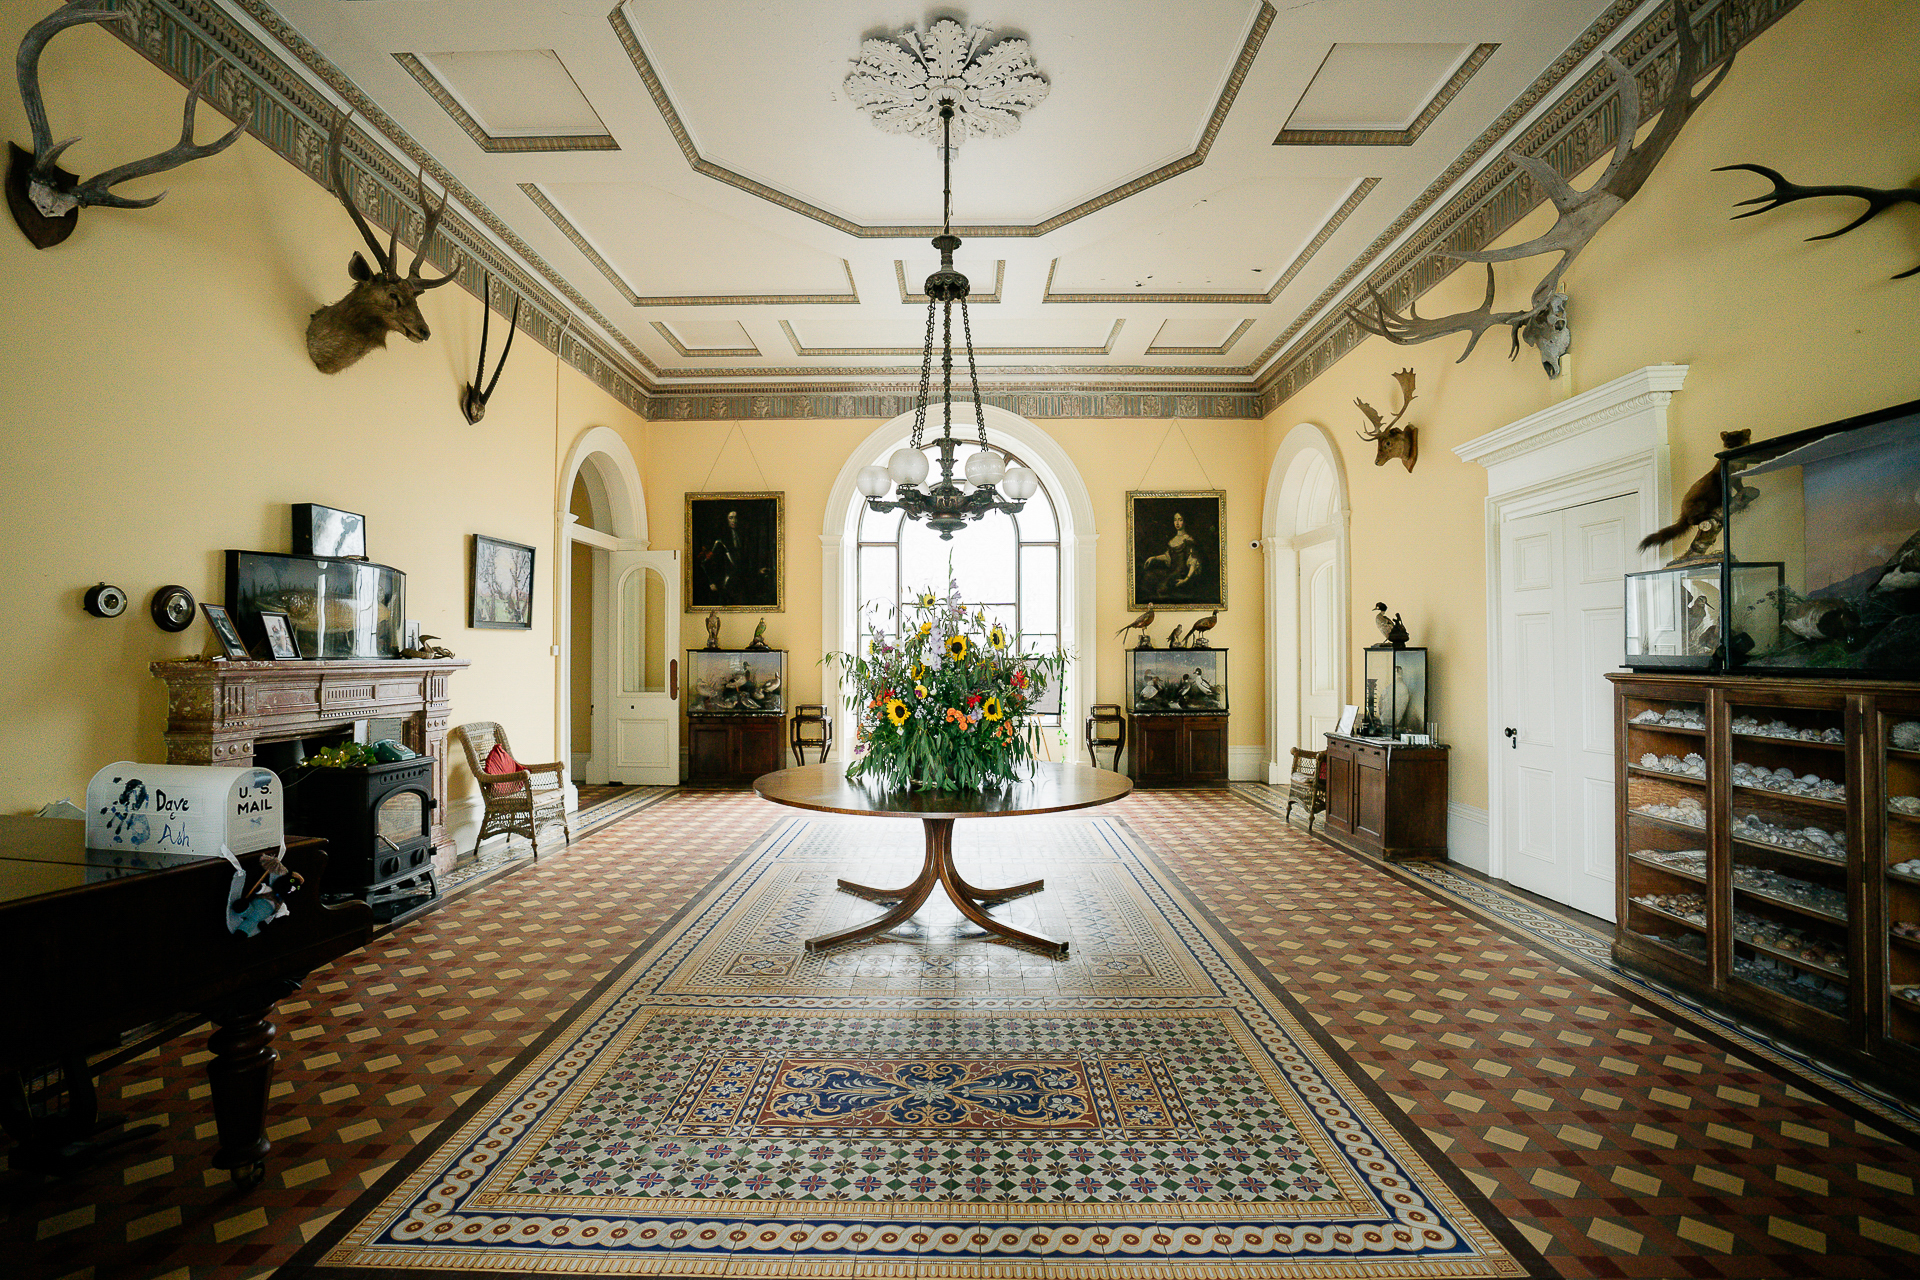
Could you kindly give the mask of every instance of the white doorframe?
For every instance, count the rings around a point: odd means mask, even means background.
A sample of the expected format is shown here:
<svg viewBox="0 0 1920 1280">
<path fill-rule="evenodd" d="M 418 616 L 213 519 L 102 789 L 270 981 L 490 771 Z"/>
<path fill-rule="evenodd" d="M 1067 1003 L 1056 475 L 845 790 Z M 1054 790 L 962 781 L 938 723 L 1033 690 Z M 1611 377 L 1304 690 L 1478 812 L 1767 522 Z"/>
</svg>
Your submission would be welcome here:
<svg viewBox="0 0 1920 1280">
<path fill-rule="evenodd" d="M 989 442 L 1003 442 L 1035 471 L 1053 501 L 1060 524 L 1062 617 L 1061 644 L 1075 655 L 1068 669 L 1062 724 L 1067 731 L 1063 759 L 1078 763 L 1085 749 L 1079 730 L 1096 695 L 1095 552 L 1097 538 L 1090 493 L 1067 452 L 1040 427 L 1002 408 L 984 405 Z M 857 580 L 854 531 L 860 497 L 854 485 L 859 470 L 908 440 L 914 414 L 908 411 L 880 426 L 849 455 L 829 493 L 821 527 L 823 653 L 856 651 L 859 641 L 853 585 Z M 844 709 L 835 668 L 822 667 L 822 700 L 836 716 Z M 853 733 L 836 733 L 833 759 L 853 750 Z"/>
<path fill-rule="evenodd" d="M 572 552 L 575 542 L 594 548 L 594 647 L 593 696 L 596 706 L 610 705 L 612 611 L 607 560 L 609 552 L 649 548 L 647 510 L 641 477 L 625 438 L 609 427 L 597 426 L 584 429 L 574 442 L 558 474 L 553 570 L 557 615 L 555 725 L 558 759 L 571 762 Z M 604 781 L 608 747 L 604 719 L 596 718 L 585 780 Z M 575 479 L 586 479 L 597 528 L 584 527 L 569 511 Z M 569 769 L 569 787 L 583 781 Z"/>
<path fill-rule="evenodd" d="M 1486 743 L 1489 796 L 1489 849 L 1487 875 L 1506 878 L 1506 795 L 1499 751 L 1505 749 L 1501 708 L 1505 705 L 1507 666 L 1500 616 L 1502 595 L 1501 528 L 1504 521 L 1623 495 L 1637 499 L 1637 527 L 1629 531 L 1633 539 L 1664 524 L 1671 505 L 1667 404 L 1687 379 L 1687 365 L 1670 364 L 1647 366 L 1456 447 L 1455 455 L 1488 471 L 1485 536 L 1488 677 Z M 1653 567 L 1653 552 L 1642 553 L 1642 567 Z"/>
<path fill-rule="evenodd" d="M 1335 489 L 1330 513 L 1334 552 L 1336 627 L 1336 687 L 1347 690 L 1351 615 L 1349 571 L 1350 511 L 1346 479 L 1340 452 L 1325 429 L 1309 422 L 1295 426 L 1283 440 L 1271 464 L 1263 518 L 1267 651 L 1266 674 L 1266 781 L 1283 786 L 1291 770 L 1290 748 L 1299 744 L 1300 688 L 1299 545 L 1323 536 L 1300 528 L 1303 493 L 1314 458 L 1322 459 L 1330 469 Z"/>
</svg>

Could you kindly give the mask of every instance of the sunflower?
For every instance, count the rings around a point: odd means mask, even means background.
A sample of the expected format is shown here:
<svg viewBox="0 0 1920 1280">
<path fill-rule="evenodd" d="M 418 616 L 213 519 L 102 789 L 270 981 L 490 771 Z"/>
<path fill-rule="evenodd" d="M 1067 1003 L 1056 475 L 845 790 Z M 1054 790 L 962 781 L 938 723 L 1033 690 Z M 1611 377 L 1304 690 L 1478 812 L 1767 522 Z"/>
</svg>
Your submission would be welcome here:
<svg viewBox="0 0 1920 1280">
<path fill-rule="evenodd" d="M 989 721 L 1001 721 L 1003 713 L 1001 705 L 997 695 L 987 697 L 981 707 L 981 711 L 984 718 Z"/>
<path fill-rule="evenodd" d="M 923 680 L 926 673 L 926 668 L 924 663 L 916 660 L 910 667 L 908 673 L 910 677 L 917 682 Z"/>
<path fill-rule="evenodd" d="M 961 635 L 952 635 L 946 640 L 945 647 L 946 654 L 949 659 L 957 662 L 965 659 L 969 648 L 967 638 Z"/>
<path fill-rule="evenodd" d="M 1003 626 L 995 624 L 988 634 L 989 642 L 995 650 L 1004 650 L 1009 642 L 1009 637 Z"/>
<path fill-rule="evenodd" d="M 924 685 L 916 684 L 915 689 L 916 698 L 923 700 L 929 695 L 929 691 Z"/>
<path fill-rule="evenodd" d="M 921 593 L 917 600 L 920 608 L 927 609 L 933 609 L 937 603 L 935 595 L 929 591 Z"/>
<path fill-rule="evenodd" d="M 888 701 L 886 705 L 886 712 L 888 720 L 897 727 L 905 723 L 910 715 L 910 710 L 907 704 L 897 698 Z"/>
</svg>

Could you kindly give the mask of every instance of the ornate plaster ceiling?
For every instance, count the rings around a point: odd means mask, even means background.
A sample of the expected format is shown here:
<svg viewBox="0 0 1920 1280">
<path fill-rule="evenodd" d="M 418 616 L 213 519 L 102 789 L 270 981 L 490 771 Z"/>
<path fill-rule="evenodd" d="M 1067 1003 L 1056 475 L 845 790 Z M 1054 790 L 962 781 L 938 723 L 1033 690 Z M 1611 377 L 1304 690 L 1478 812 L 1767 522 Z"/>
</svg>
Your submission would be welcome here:
<svg viewBox="0 0 1920 1280">
<path fill-rule="evenodd" d="M 1020 0 L 1012 7 L 892 11 L 832 0 L 216 0 L 226 12 L 270 37 L 309 82 L 377 117 L 396 166 L 421 161 L 454 189 L 478 234 L 566 312 L 566 328 L 648 392 L 871 391 L 914 381 L 940 200 L 938 152 L 926 140 L 877 130 L 844 85 L 863 42 L 948 14 L 1024 40 L 1051 89 L 1011 136 L 974 138 L 956 152 L 954 210 L 960 267 L 972 276 L 982 376 L 1005 389 L 1142 389 L 1266 393 L 1309 330 L 1463 186 L 1600 46 L 1646 26 L 1659 0 L 1292 0 Z M 182 13 L 215 0 L 164 0 Z"/>
</svg>

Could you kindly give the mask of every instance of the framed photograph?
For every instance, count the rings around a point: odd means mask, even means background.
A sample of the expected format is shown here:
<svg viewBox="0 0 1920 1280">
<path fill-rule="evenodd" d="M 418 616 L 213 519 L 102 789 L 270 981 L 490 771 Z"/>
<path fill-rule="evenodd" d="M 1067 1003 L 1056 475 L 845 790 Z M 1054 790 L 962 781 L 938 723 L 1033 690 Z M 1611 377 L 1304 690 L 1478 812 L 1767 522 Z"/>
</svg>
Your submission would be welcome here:
<svg viewBox="0 0 1920 1280">
<path fill-rule="evenodd" d="M 275 660 L 297 660 L 301 658 L 301 652 L 295 635 L 291 618 L 284 611 L 260 610 L 259 616 L 270 656 Z"/>
<path fill-rule="evenodd" d="M 1224 567 L 1226 555 L 1225 490 L 1205 491 L 1133 491 L 1127 492 L 1128 610 L 1139 611 L 1151 606 L 1161 611 L 1224 609 L 1227 604 Z"/>
<path fill-rule="evenodd" d="M 365 519 L 362 515 L 313 503 L 292 503 L 292 553 L 298 555 L 364 560 L 367 556 Z"/>
<path fill-rule="evenodd" d="M 784 612 L 784 493 L 687 493 L 683 593 L 687 612 Z"/>
<path fill-rule="evenodd" d="M 1343 736 L 1351 736 L 1355 728 L 1359 712 L 1359 706 L 1347 703 L 1343 708 L 1335 732 Z"/>
<path fill-rule="evenodd" d="M 233 620 L 224 606 L 202 603 L 200 608 L 221 646 L 224 657 L 234 660 L 248 660 L 251 656 Z"/>
<path fill-rule="evenodd" d="M 264 611 L 277 611 L 289 616 L 301 656 L 316 659 L 398 657 L 403 644 L 405 574 L 391 567 L 360 560 L 285 555 L 228 549 L 225 554 L 225 599 L 227 608 L 243 639 L 258 653 L 268 648 L 260 615 Z"/>
<path fill-rule="evenodd" d="M 478 628 L 532 629 L 535 548 L 529 546 L 476 534 L 472 539 L 470 570 L 470 626 Z"/>
</svg>

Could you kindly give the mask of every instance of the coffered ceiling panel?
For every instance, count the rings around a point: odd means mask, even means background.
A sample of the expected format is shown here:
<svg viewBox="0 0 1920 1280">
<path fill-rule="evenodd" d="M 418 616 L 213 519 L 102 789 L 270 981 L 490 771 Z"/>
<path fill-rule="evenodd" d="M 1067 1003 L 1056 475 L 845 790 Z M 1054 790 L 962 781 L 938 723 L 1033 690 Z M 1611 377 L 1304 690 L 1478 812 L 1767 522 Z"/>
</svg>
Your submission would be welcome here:
<svg viewBox="0 0 1920 1280">
<path fill-rule="evenodd" d="M 603 123 L 554 51 L 547 49 L 483 51 L 456 51 L 420 54 L 419 61 L 450 92 L 488 135 L 499 137 L 518 137 L 544 135 L 606 135 Z"/>
<path fill-rule="evenodd" d="M 984 359 L 991 355 L 1025 355 L 1064 349 L 1090 354 L 1105 352 L 1116 335 L 1114 318 L 1092 314 L 1078 314 L 1062 320 L 974 318 L 972 324 L 976 353 Z M 800 351 L 883 351 L 919 356 L 924 332 L 924 312 L 920 317 L 878 322 L 831 319 L 792 322 L 791 329 Z M 939 377 L 939 355 L 936 351 L 934 377 Z M 953 321 L 958 338 L 959 317 Z"/>
<path fill-rule="evenodd" d="M 1334 45 L 1287 122 L 1288 129 L 1377 130 L 1407 129 L 1473 49 L 1460 44 L 1342 43 Z"/>
</svg>

